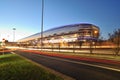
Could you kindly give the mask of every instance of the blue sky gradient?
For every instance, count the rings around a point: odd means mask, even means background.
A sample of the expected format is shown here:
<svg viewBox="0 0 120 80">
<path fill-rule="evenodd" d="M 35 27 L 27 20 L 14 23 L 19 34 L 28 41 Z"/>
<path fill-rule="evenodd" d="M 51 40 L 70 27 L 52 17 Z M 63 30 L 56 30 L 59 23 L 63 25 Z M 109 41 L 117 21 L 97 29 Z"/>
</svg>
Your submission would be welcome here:
<svg viewBox="0 0 120 80">
<path fill-rule="evenodd" d="M 100 27 L 101 33 L 104 38 L 107 39 L 107 37 L 108 33 L 112 32 L 116 29 L 120 28 L 120 4 L 119 6 L 120 0 L 44 0 L 45 4 L 44 2 L 44 30 L 47 30 L 56 27 L 64 25 L 79 23 L 91 23 L 96 25 Z M 16 33 L 15 40 L 17 40 L 23 38 L 41 31 L 41 0 L 0 0 L 0 40 L 2 40 L 2 38 L 5 38 L 12 42 L 13 38 L 13 28 L 16 28 L 15 35 Z"/>
</svg>

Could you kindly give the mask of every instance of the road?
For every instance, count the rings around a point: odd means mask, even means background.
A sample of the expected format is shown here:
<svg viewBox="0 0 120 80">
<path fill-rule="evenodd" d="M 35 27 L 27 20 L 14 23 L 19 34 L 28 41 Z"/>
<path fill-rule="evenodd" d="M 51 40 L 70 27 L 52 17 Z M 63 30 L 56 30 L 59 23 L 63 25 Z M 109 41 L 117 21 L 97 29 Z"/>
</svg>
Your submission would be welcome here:
<svg viewBox="0 0 120 80">
<path fill-rule="evenodd" d="M 14 53 L 16 53 L 29 59 L 45 66 L 55 70 L 66 75 L 71 77 L 77 80 L 120 80 L 120 72 L 119 70 L 117 71 L 103 68 L 95 66 L 93 65 L 97 65 L 99 66 L 98 64 L 90 62 L 77 61 L 65 59 L 54 57 L 46 56 L 38 54 L 34 54 L 29 52 L 25 52 L 17 51 Z"/>
</svg>

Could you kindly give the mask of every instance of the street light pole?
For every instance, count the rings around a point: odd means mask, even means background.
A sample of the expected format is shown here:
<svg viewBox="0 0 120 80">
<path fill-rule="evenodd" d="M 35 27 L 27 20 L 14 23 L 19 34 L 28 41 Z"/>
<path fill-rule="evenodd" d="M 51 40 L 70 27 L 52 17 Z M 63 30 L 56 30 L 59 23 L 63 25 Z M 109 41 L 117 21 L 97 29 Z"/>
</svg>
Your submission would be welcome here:
<svg viewBox="0 0 120 80">
<path fill-rule="evenodd" d="M 43 36 L 43 22 L 44 10 L 44 0 L 42 0 L 42 8 L 41 21 L 41 51 L 43 47 L 43 40 L 42 42 Z"/>
<path fill-rule="evenodd" d="M 13 43 L 15 39 L 15 32 L 16 28 L 13 28 Z"/>
</svg>

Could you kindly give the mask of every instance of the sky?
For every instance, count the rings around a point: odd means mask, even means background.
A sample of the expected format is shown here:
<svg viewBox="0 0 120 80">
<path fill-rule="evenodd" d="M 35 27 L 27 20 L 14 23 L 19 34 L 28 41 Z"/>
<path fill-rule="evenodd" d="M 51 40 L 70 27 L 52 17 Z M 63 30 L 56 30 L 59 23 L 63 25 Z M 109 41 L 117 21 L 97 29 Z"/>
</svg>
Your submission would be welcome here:
<svg viewBox="0 0 120 80">
<path fill-rule="evenodd" d="M 49 29 L 65 25 L 81 23 L 90 23 L 95 25 L 99 27 L 100 29 L 100 33 L 103 38 L 106 39 L 108 38 L 108 33 L 110 33 L 114 31 L 116 29 L 120 28 L 120 4 L 119 6 L 120 0 L 44 0 L 44 7 L 43 28 L 44 31 Z M 4 38 L 8 40 L 9 41 L 13 41 L 14 33 L 15 31 L 15 41 L 19 40 L 20 39 L 31 35 L 37 33 L 41 31 L 41 4 L 42 0 L 0 0 L 0 41 Z M 16 30 L 13 30 L 13 28 L 16 28 Z"/>
</svg>

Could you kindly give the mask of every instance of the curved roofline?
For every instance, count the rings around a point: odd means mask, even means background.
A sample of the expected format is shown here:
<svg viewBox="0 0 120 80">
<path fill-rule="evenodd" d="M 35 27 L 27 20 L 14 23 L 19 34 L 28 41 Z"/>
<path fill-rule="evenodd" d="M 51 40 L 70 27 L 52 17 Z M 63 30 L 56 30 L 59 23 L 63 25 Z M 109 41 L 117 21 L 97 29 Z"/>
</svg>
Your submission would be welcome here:
<svg viewBox="0 0 120 80">
<path fill-rule="evenodd" d="M 46 32 L 58 29 L 66 27 L 70 27 L 78 25 L 89 25 L 94 26 L 99 29 L 101 29 L 99 27 L 93 24 L 87 23 L 78 23 L 74 24 L 65 25 L 57 27 L 56 27 L 43 31 L 43 34 Z M 34 34 L 21 39 L 19 39 L 21 40 L 32 37 L 33 36 L 35 36 L 42 33 L 40 32 Z M 19 40 L 18 40 L 18 41 L 19 41 Z"/>
<path fill-rule="evenodd" d="M 97 26 L 89 23 L 77 23 L 75 24 L 64 25 L 62 26 L 56 27 L 43 31 L 44 32 L 45 32 L 57 29 L 66 27 L 67 26 L 68 27 L 76 25 L 86 25 L 84 24 L 88 25 L 92 25 L 98 28 L 99 29 L 101 29 Z M 40 33 L 41 33 L 41 32 L 40 31 Z"/>
</svg>

